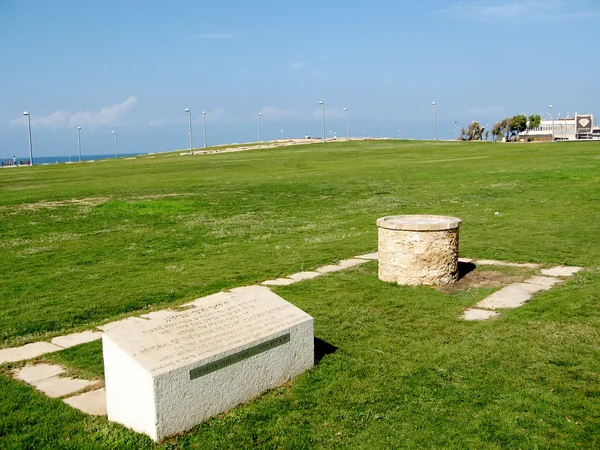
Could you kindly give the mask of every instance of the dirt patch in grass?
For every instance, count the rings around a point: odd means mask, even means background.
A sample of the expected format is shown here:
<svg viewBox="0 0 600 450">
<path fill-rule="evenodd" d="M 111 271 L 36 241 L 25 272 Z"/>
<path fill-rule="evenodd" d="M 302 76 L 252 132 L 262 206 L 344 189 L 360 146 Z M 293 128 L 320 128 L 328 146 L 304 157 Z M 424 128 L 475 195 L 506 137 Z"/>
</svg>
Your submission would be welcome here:
<svg viewBox="0 0 600 450">
<path fill-rule="evenodd" d="M 521 282 L 529 277 L 529 273 L 525 271 L 520 272 L 512 270 L 509 271 L 500 269 L 498 270 L 484 270 L 476 268 L 472 264 L 468 267 L 460 267 L 459 270 L 461 273 L 459 281 L 451 285 L 437 287 L 440 291 L 448 294 L 452 294 L 463 291 L 468 291 L 472 289 L 491 288 L 501 288 L 513 283 Z"/>
<path fill-rule="evenodd" d="M 104 197 L 97 197 L 93 198 L 73 199 L 68 200 L 56 201 L 42 201 L 34 203 L 18 205 L 18 210 L 28 210 L 51 209 L 67 206 L 77 205 L 78 206 L 96 206 L 100 204 L 104 203 L 110 200 L 110 198 Z M 1 209 L 6 209 L 9 207 L 4 207 Z"/>
</svg>

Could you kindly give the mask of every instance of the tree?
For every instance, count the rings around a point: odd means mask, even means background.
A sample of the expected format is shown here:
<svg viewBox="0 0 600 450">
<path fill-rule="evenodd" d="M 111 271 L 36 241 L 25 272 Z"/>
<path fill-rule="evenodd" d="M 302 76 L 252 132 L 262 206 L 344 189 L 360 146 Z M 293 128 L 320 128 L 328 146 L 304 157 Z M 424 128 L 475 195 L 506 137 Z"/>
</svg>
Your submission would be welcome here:
<svg viewBox="0 0 600 450">
<path fill-rule="evenodd" d="M 492 135 L 494 136 L 494 140 L 498 140 L 499 136 L 503 136 L 507 142 L 514 141 L 517 135 L 521 132 L 527 130 L 527 120 L 526 116 L 522 115 L 516 115 L 518 116 L 508 117 L 499 122 L 495 124 L 492 130 Z"/>
<path fill-rule="evenodd" d="M 520 114 L 522 115 L 517 115 L 511 118 L 511 140 L 514 140 L 518 134 L 526 130 L 527 128 L 527 116 Z"/>
<path fill-rule="evenodd" d="M 541 116 L 536 114 L 535 114 L 528 116 L 529 128 L 529 129 L 536 128 L 540 127 L 541 123 Z"/>
<path fill-rule="evenodd" d="M 459 139 L 467 141 L 476 140 L 482 140 L 484 128 L 480 126 L 477 121 L 473 121 L 469 126 L 468 130 L 462 129 L 461 135 Z"/>
<path fill-rule="evenodd" d="M 493 127 L 491 133 L 493 137 L 494 141 L 500 140 L 499 139 L 499 137 L 503 134 L 502 123 L 503 122 L 497 122 Z"/>
<path fill-rule="evenodd" d="M 512 137 L 512 119 L 510 118 L 504 118 L 500 123 L 500 130 L 506 141 L 507 142 L 511 141 Z"/>
</svg>

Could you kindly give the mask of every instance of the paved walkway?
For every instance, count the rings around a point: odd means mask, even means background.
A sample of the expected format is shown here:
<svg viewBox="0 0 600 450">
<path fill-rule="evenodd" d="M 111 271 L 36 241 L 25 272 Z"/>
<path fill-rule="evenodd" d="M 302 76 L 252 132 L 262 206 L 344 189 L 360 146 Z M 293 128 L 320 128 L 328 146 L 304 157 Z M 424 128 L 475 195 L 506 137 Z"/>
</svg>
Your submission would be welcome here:
<svg viewBox="0 0 600 450">
<path fill-rule="evenodd" d="M 77 379 L 59 376 L 66 371 L 62 366 L 50 364 L 38 364 L 23 367 L 13 371 L 13 377 L 29 384 L 53 398 L 62 398 L 65 403 L 87 414 L 96 415 L 106 415 L 105 390 L 101 381 Z M 531 299 L 532 295 L 540 291 L 547 290 L 578 272 L 582 268 L 557 266 L 549 269 L 541 269 L 540 274 L 520 283 L 514 283 L 492 294 L 472 307 L 465 310 L 461 318 L 465 320 L 485 320 L 500 316 L 498 309 L 519 307 Z M 0 363 L 24 361 L 49 353 L 59 351 L 77 345 L 100 339 L 104 332 L 124 322 L 141 321 L 172 313 L 170 308 L 105 324 L 95 330 L 55 337 L 49 342 L 37 342 L 18 347 L 0 350 Z M 283 278 L 268 280 L 260 283 L 265 286 L 283 286 L 318 277 L 328 273 L 341 271 L 379 258 L 376 252 L 341 261 L 337 264 L 324 266 L 312 271 L 302 271 Z M 530 268 L 541 268 L 538 264 L 526 264 L 487 260 L 476 260 L 460 258 L 460 262 L 488 265 Z M 180 306 L 192 308 L 197 306 L 198 299 Z"/>
<path fill-rule="evenodd" d="M 503 288 L 487 297 L 472 307 L 465 310 L 461 318 L 468 321 L 477 320 L 486 320 L 500 316 L 498 309 L 511 309 L 519 307 L 523 305 L 530 300 L 535 293 L 550 289 L 555 285 L 562 282 L 567 278 L 582 270 L 582 268 L 576 267 L 570 267 L 558 266 L 548 269 L 541 269 L 540 275 L 532 277 L 521 283 L 513 283 Z M 505 263 L 497 261 L 479 260 L 474 264 L 489 265 L 510 266 L 534 268 L 539 268 L 539 265 L 525 264 Z"/>
</svg>

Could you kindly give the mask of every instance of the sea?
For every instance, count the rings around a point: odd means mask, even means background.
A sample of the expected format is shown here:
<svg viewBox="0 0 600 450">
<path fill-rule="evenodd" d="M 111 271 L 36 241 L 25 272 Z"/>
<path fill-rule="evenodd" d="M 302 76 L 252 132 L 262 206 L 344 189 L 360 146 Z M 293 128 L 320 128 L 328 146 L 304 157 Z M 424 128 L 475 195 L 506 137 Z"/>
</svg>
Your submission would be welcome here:
<svg viewBox="0 0 600 450">
<path fill-rule="evenodd" d="M 33 161 L 34 165 L 52 164 L 72 162 L 79 162 L 79 155 L 71 156 L 42 156 L 36 157 L 34 154 Z M 114 159 L 116 158 L 115 154 L 108 154 L 86 155 L 81 154 L 82 161 L 90 161 L 110 159 Z M 119 154 L 119 159 L 138 156 L 148 154 L 146 153 L 128 153 L 124 154 Z M 29 161 L 29 157 L 16 157 L 17 164 L 19 164 L 23 161 Z M 2 161 L 12 161 L 12 158 L 3 158 Z"/>
</svg>

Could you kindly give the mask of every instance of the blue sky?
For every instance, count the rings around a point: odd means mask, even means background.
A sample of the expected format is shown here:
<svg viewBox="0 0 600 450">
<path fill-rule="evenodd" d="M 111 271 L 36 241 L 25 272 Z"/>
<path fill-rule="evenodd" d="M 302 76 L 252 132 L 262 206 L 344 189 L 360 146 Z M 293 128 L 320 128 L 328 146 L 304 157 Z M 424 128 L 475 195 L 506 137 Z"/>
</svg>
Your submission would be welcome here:
<svg viewBox="0 0 600 450">
<path fill-rule="evenodd" d="M 31 112 L 34 156 L 77 154 L 76 128 L 80 125 L 83 154 L 107 154 L 113 151 L 112 129 L 118 132 L 120 153 L 169 151 L 188 147 L 188 120 L 184 108 L 192 108 L 195 148 L 203 145 L 202 111 L 206 111 L 208 145 L 257 140 L 257 113 L 261 111 L 261 139 L 285 137 L 321 136 L 320 100 L 325 102 L 327 129 L 345 136 L 346 118 L 342 108 L 349 107 L 351 134 L 425 139 L 433 137 L 433 101 L 437 102 L 438 139 L 453 138 L 455 120 L 461 128 L 473 120 L 491 124 L 509 115 L 549 112 L 548 105 L 553 103 L 555 114 L 600 113 L 600 58 L 600 0 L 537 0 L 395 1 L 313 0 L 297 1 L 85 0 L 0 0 L 0 87 L 0 160 L 15 155 L 28 156 L 27 127 L 22 111 Z"/>
</svg>

